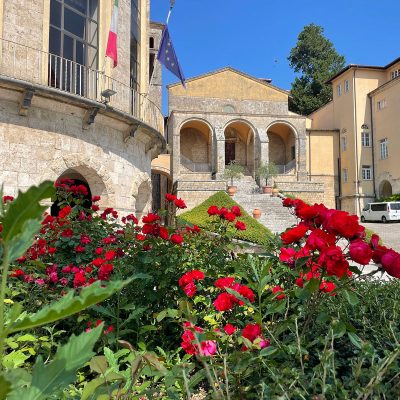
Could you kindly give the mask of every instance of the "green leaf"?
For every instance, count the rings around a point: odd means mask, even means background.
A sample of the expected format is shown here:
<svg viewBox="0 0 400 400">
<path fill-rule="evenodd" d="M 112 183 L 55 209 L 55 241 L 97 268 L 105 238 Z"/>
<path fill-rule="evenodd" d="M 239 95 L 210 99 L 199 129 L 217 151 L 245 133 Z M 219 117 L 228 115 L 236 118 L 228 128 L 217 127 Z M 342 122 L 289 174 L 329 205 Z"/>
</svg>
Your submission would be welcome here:
<svg viewBox="0 0 400 400">
<path fill-rule="evenodd" d="M 11 388 L 11 383 L 3 376 L 5 375 L 0 375 L 0 400 L 4 400 L 7 398 L 7 394 L 10 392 Z M 1 198 L 0 197 L 2 203 L 2 196 Z"/>
<path fill-rule="evenodd" d="M 2 364 L 5 368 L 10 369 L 18 368 L 19 367 L 23 365 L 27 359 L 31 357 L 31 355 L 30 354 L 26 354 L 21 350 L 16 350 L 11 352 L 4 356 L 2 360 Z"/>
<path fill-rule="evenodd" d="M 362 348 L 362 343 L 363 343 L 360 337 L 354 333 L 350 332 L 347 333 L 347 334 L 350 340 L 353 345 L 360 349 Z"/>
<path fill-rule="evenodd" d="M 194 388 L 202 381 L 207 377 L 206 371 L 203 369 L 194 374 L 190 379 L 189 382 L 189 386 L 190 388 Z"/>
<path fill-rule="evenodd" d="M 51 198 L 55 191 L 53 183 L 49 181 L 45 181 L 38 186 L 34 186 L 28 189 L 25 193 L 19 192 L 18 196 L 8 207 L 3 219 L 3 246 L 7 250 L 11 260 L 20 257 L 32 243 L 34 234 L 40 229 L 40 223 L 43 217 L 43 213 L 47 207 L 39 205 L 41 200 Z"/>
<path fill-rule="evenodd" d="M 72 335 L 67 343 L 59 348 L 56 353 L 53 361 L 47 364 L 44 364 L 42 357 L 38 357 L 32 372 L 32 381 L 29 388 L 22 388 L 17 391 L 18 396 L 22 399 L 27 400 L 36 400 L 43 399 L 50 395 L 55 394 L 57 390 L 65 387 L 76 379 L 76 373 L 77 369 L 83 366 L 90 358 L 94 356 L 93 348 L 102 333 L 103 327 L 103 323 L 89 332 L 85 332 L 78 336 Z"/>
<path fill-rule="evenodd" d="M 97 388 L 104 384 L 107 380 L 103 377 L 99 377 L 92 380 L 86 384 L 84 388 L 82 393 L 81 400 L 87 400 L 95 397 L 92 397 L 95 392 Z"/>
<path fill-rule="evenodd" d="M 71 291 L 53 304 L 45 307 L 35 314 L 29 315 L 21 320 L 17 321 L 8 327 L 7 332 L 11 333 L 28 329 L 55 322 L 61 319 L 64 319 L 85 309 L 106 299 L 130 283 L 134 278 L 124 281 L 119 281 L 109 282 L 106 287 L 101 287 L 105 283 L 98 281 L 83 289 L 78 296 L 74 296 L 74 291 Z"/>
<path fill-rule="evenodd" d="M 259 354 L 261 356 L 270 356 L 274 354 L 278 351 L 278 348 L 272 346 L 268 346 L 261 350 Z"/>
<path fill-rule="evenodd" d="M 318 290 L 319 290 L 320 283 L 319 279 L 313 278 L 312 278 L 306 283 L 305 288 L 305 289 L 311 293 L 313 293 Z"/>
<path fill-rule="evenodd" d="M 359 304 L 359 299 L 355 292 L 351 291 L 344 290 L 343 293 L 346 299 L 350 305 L 354 306 L 358 304 Z"/>
<path fill-rule="evenodd" d="M 333 325 L 333 335 L 337 338 L 339 338 L 343 336 L 346 332 L 346 324 L 341 321 L 335 321 L 335 322 Z"/>
<path fill-rule="evenodd" d="M 38 339 L 34 336 L 30 334 L 26 334 L 16 338 L 17 342 L 36 342 L 37 340 Z"/>
</svg>

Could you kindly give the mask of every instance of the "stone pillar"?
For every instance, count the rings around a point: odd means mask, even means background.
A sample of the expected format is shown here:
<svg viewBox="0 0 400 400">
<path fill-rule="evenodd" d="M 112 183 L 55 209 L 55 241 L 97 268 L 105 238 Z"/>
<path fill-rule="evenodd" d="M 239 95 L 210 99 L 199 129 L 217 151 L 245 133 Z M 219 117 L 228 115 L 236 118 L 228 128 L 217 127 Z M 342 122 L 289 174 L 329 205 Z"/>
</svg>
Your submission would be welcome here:
<svg viewBox="0 0 400 400">
<path fill-rule="evenodd" d="M 269 141 L 266 129 L 264 128 L 259 128 L 258 131 L 260 143 L 260 147 L 259 162 L 260 164 L 263 163 L 265 164 L 269 162 Z"/>
<path fill-rule="evenodd" d="M 222 177 L 220 176 L 224 173 L 225 167 L 225 140 L 224 129 L 221 127 L 216 127 L 215 130 L 216 155 L 215 164 L 215 170 L 217 174 L 218 177 Z"/>
<path fill-rule="evenodd" d="M 172 135 L 173 139 L 172 148 L 172 174 L 173 182 L 177 181 L 179 179 L 180 171 L 181 160 L 180 153 L 180 133 L 176 128 L 175 124 L 173 124 L 172 128 L 173 130 Z"/>
<path fill-rule="evenodd" d="M 297 180 L 300 181 L 306 181 L 307 179 L 306 157 L 306 138 L 305 134 L 303 135 L 299 135 L 299 136 L 296 141 L 297 150 L 296 153 L 297 158 L 296 162 L 297 170 Z"/>
</svg>

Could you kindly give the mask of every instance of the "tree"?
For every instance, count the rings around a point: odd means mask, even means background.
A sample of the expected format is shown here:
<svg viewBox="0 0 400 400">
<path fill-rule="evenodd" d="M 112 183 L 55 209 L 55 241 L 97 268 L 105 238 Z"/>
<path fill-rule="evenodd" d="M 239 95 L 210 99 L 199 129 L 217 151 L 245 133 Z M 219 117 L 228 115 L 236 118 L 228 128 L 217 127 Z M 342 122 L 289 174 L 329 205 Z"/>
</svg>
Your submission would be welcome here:
<svg viewBox="0 0 400 400">
<path fill-rule="evenodd" d="M 291 110 L 303 115 L 307 115 L 329 102 L 332 98 L 332 89 L 331 85 L 324 84 L 328 79 L 345 67 L 345 58 L 337 53 L 332 42 L 323 35 L 324 31 L 323 27 L 313 24 L 306 25 L 299 35 L 296 47 L 292 48 L 288 58 L 290 65 L 296 73 L 302 74 L 292 82 L 291 97 L 289 106 Z"/>
</svg>

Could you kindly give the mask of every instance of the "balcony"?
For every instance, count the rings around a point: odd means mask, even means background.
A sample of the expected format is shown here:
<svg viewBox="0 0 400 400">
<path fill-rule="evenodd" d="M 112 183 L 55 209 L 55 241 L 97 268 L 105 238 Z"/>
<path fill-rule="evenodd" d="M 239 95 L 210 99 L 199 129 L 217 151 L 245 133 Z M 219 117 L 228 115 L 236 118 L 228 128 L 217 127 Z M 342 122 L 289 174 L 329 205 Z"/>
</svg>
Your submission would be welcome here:
<svg viewBox="0 0 400 400">
<path fill-rule="evenodd" d="M 164 130 L 164 118 L 159 108 L 144 95 L 139 93 L 132 88 L 108 76 L 102 71 L 90 68 L 67 59 L 49 53 L 0 38 L 0 76 L 2 76 L 40 86 L 52 88 L 61 93 L 66 93 L 100 103 L 104 104 L 106 99 L 101 95 L 107 88 L 117 92 L 107 101 L 107 106 L 131 116 L 162 134 Z"/>
</svg>

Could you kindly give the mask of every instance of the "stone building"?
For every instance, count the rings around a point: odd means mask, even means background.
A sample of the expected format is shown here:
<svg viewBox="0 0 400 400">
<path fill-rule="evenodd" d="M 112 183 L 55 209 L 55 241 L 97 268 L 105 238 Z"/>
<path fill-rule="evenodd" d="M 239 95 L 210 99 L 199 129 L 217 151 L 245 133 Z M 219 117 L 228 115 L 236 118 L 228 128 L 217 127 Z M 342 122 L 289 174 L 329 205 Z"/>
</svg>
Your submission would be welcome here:
<svg viewBox="0 0 400 400">
<path fill-rule="evenodd" d="M 226 188 L 226 182 L 223 178 L 225 166 L 234 160 L 244 167 L 247 182 L 254 183 L 256 169 L 260 163 L 273 162 L 278 166 L 279 174 L 274 181 L 280 190 L 313 202 L 317 201 L 324 202 L 330 206 L 335 206 L 335 197 L 336 177 L 334 156 L 330 151 L 325 159 L 328 170 L 309 172 L 311 140 L 307 128 L 307 118 L 289 111 L 288 106 L 289 93 L 275 86 L 267 79 L 258 79 L 229 67 L 220 70 L 192 78 L 187 81 L 186 89 L 179 84 L 168 86 L 169 95 L 168 143 L 171 149 L 171 176 L 179 196 L 187 199 L 188 207 L 193 207 L 215 192 Z M 328 141 L 332 141 L 332 136 L 328 135 Z"/>
<path fill-rule="evenodd" d="M 101 207 L 115 207 L 121 214 L 133 211 L 140 215 L 151 208 L 151 161 L 165 148 L 164 131 L 164 119 L 160 109 L 160 90 L 156 88 L 149 93 L 150 24 L 149 19 L 149 2 L 136 0 L 120 0 L 118 20 L 118 66 L 112 69 L 111 60 L 104 58 L 112 11 L 112 1 L 89 0 L 15 0 L 0 2 L 0 181 L 5 194 L 12 195 L 46 179 L 55 180 L 63 176 L 80 180 L 88 186 L 92 195 L 101 195 Z"/>
</svg>

